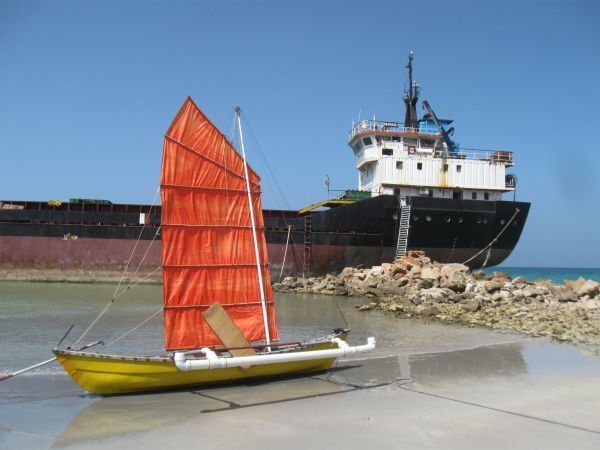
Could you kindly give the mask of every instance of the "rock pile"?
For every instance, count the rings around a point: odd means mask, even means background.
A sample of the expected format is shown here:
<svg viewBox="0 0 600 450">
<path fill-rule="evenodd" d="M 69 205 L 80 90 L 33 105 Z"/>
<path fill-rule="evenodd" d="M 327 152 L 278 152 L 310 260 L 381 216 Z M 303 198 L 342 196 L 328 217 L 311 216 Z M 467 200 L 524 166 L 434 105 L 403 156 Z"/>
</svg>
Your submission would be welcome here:
<svg viewBox="0 0 600 450">
<path fill-rule="evenodd" d="M 433 261 L 420 252 L 409 252 L 405 257 L 391 264 L 385 264 L 368 269 L 346 268 L 338 276 L 330 275 L 305 279 L 288 277 L 272 286 L 279 292 L 295 292 L 325 295 L 346 295 L 367 297 L 371 301 L 358 307 L 361 311 L 377 309 L 393 313 L 401 318 L 419 317 L 451 322 L 524 332 L 536 336 L 548 336 L 558 340 L 600 345 L 600 284 L 592 280 L 567 280 L 561 285 L 548 280 L 528 281 L 521 277 L 512 278 L 506 273 L 498 272 L 488 275 L 482 271 L 470 272 L 468 267 L 460 264 L 441 264 Z"/>
</svg>

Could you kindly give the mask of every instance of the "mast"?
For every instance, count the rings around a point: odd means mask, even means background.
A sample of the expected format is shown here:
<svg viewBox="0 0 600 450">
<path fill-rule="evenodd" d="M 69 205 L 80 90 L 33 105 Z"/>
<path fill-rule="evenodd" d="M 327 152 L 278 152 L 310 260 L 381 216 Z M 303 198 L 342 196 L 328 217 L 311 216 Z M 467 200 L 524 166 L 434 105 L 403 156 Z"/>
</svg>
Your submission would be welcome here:
<svg viewBox="0 0 600 450">
<path fill-rule="evenodd" d="M 262 271 L 258 245 L 258 241 L 256 233 L 256 227 L 249 180 L 247 163 L 243 138 L 240 114 L 240 108 L 239 106 L 235 108 L 236 121 L 237 120 L 240 137 L 240 145 L 242 153 L 244 171 L 246 183 L 248 203 L 250 214 L 255 255 L 259 286 L 262 312 L 265 334 L 265 340 L 267 345 L 270 345 L 270 337 L 267 313 L 267 309 Z"/>
<path fill-rule="evenodd" d="M 408 90 L 405 90 L 403 98 L 406 109 L 404 126 L 408 128 L 417 128 L 418 123 L 417 116 L 416 105 L 418 101 L 418 97 L 420 92 L 420 88 L 417 83 L 413 81 L 412 66 L 412 62 L 415 54 L 411 51 L 408 58 L 408 64 L 406 67 L 409 73 L 409 83 Z"/>
</svg>

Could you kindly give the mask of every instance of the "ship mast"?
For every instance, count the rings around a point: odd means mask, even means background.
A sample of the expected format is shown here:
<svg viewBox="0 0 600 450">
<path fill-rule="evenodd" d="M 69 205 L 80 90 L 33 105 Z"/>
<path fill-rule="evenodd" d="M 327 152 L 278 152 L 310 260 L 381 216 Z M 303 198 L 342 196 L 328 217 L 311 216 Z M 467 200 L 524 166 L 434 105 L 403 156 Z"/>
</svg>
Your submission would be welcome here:
<svg viewBox="0 0 600 450">
<path fill-rule="evenodd" d="M 408 128 L 417 128 L 418 124 L 416 106 L 420 92 L 420 88 L 417 83 L 413 81 L 412 66 L 412 62 L 415 54 L 411 51 L 408 58 L 408 64 L 407 66 L 409 74 L 409 83 L 408 90 L 405 90 L 403 98 L 406 108 L 404 126 Z"/>
</svg>

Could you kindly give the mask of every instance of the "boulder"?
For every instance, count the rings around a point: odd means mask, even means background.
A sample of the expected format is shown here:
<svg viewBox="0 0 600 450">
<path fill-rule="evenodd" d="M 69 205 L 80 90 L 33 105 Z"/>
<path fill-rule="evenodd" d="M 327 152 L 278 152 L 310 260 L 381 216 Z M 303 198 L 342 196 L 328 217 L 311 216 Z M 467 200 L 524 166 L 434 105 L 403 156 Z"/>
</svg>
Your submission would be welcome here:
<svg viewBox="0 0 600 450">
<path fill-rule="evenodd" d="M 373 266 L 370 270 L 370 274 L 373 275 L 382 275 L 383 273 L 383 267 L 381 266 Z"/>
<path fill-rule="evenodd" d="M 450 289 L 456 292 L 462 292 L 465 290 L 467 282 L 467 271 L 470 269 L 466 266 L 461 264 L 447 264 L 442 267 L 440 273 L 441 276 L 440 281 L 440 287 Z"/>
<path fill-rule="evenodd" d="M 440 269 L 436 267 L 423 267 L 421 271 L 421 278 L 424 279 L 430 279 L 436 281 L 440 279 L 441 273 Z"/>
<path fill-rule="evenodd" d="M 414 278 L 419 278 L 421 274 L 422 268 L 419 266 L 414 265 L 410 270 L 408 274 L 409 277 Z"/>
<path fill-rule="evenodd" d="M 349 280 L 353 278 L 358 271 L 355 268 L 351 267 L 347 267 L 345 268 L 344 268 L 339 276 L 342 280 Z"/>
<path fill-rule="evenodd" d="M 488 280 L 488 277 L 486 273 L 482 271 L 473 271 L 471 275 L 474 280 L 481 281 Z"/>
<path fill-rule="evenodd" d="M 590 298 L 594 297 L 599 293 L 600 289 L 600 284 L 592 280 L 587 280 L 577 289 L 576 293 L 577 297 L 581 298 L 586 295 Z"/>
<path fill-rule="evenodd" d="M 480 301 L 476 300 L 463 300 L 460 304 L 463 309 L 468 312 L 474 312 L 478 311 L 481 307 Z"/>
<path fill-rule="evenodd" d="M 492 293 L 496 291 L 501 290 L 504 286 L 504 282 L 500 281 L 485 281 L 482 285 L 484 291 L 488 293 Z"/>
<path fill-rule="evenodd" d="M 494 280 L 503 281 L 511 281 L 512 279 L 510 275 L 508 273 L 504 272 L 498 272 L 494 271 L 492 275 L 492 279 Z"/>
</svg>

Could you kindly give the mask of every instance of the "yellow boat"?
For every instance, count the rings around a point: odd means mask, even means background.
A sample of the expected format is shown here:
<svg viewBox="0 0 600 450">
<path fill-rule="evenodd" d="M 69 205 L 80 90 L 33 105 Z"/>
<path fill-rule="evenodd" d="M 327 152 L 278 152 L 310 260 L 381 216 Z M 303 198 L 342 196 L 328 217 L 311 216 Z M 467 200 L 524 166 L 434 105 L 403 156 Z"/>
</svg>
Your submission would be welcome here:
<svg viewBox="0 0 600 450">
<path fill-rule="evenodd" d="M 335 357 L 312 360 L 306 360 L 256 365 L 248 368 L 234 367 L 222 369 L 184 371 L 178 370 L 172 356 L 134 357 L 55 349 L 54 353 L 61 364 L 74 381 L 87 391 L 101 395 L 109 395 L 158 390 L 185 388 L 238 382 L 244 380 L 279 377 L 306 373 L 327 371 L 335 361 Z M 337 337 L 345 340 L 349 330 L 342 330 L 316 342 L 297 347 L 293 352 L 329 350 L 338 348 L 336 344 L 331 342 L 332 338 Z"/>
<path fill-rule="evenodd" d="M 145 357 L 105 354 L 69 349 L 55 349 L 54 354 L 72 379 L 89 392 L 106 395 L 199 386 L 328 370 L 337 358 L 374 350 L 375 339 L 371 337 L 365 345 L 351 347 L 345 341 L 350 330 L 335 330 L 332 335 L 302 344 L 279 343 L 269 274 L 260 193 L 260 179 L 246 164 L 239 109 L 236 109 L 241 155 L 188 97 L 165 135 L 160 185 L 162 209 L 161 218 L 165 345 L 168 355 Z M 78 343 L 116 300 L 115 296 L 81 336 Z"/>
</svg>

